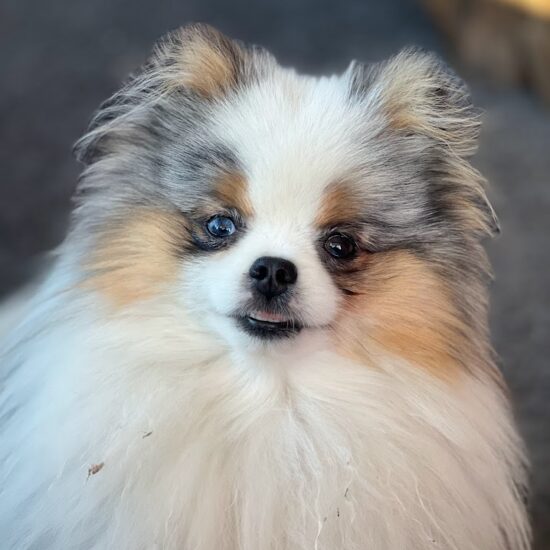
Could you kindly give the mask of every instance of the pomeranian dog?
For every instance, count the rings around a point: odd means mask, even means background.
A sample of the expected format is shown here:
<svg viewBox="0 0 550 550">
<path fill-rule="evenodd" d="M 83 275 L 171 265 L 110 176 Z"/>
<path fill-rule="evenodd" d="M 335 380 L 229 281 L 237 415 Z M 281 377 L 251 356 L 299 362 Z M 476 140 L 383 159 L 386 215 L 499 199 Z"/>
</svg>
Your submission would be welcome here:
<svg viewBox="0 0 550 550">
<path fill-rule="evenodd" d="M 52 269 L 3 347 L 0 413 L 0 529 L 3 549 L 230 550 L 525 550 L 531 539 L 525 506 L 526 462 L 501 377 L 495 365 L 487 327 L 488 262 L 481 241 L 498 228 L 480 175 L 467 161 L 475 149 L 479 122 L 464 85 L 432 55 L 408 49 L 380 65 L 351 64 L 342 75 L 314 79 L 281 67 L 267 51 L 230 40 L 211 27 L 196 25 L 171 33 L 157 45 L 150 60 L 97 112 L 86 135 L 76 145 L 77 158 L 84 163 L 71 229 Z"/>
</svg>

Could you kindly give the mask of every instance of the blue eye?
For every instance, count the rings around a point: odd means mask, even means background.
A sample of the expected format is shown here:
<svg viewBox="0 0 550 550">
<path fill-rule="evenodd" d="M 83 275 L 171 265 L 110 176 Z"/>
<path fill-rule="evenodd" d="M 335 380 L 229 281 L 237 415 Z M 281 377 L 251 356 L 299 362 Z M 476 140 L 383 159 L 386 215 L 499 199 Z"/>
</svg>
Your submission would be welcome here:
<svg viewBox="0 0 550 550">
<path fill-rule="evenodd" d="M 225 238 L 230 236 L 236 231 L 236 227 L 234 222 L 231 218 L 224 216 L 219 215 L 211 218 L 207 223 L 207 229 L 209 233 L 215 237 L 221 238 Z"/>
</svg>

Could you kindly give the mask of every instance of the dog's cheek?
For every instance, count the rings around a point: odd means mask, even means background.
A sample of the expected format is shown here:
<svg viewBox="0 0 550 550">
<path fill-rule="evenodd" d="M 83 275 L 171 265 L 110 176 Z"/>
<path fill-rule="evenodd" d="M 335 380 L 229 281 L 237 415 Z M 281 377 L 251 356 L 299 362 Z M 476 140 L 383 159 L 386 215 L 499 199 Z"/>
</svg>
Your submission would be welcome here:
<svg viewBox="0 0 550 550">
<path fill-rule="evenodd" d="M 98 293 L 115 309 L 125 308 L 137 302 L 150 299 L 168 292 L 178 283 L 182 263 L 192 250 L 191 238 L 187 224 L 181 214 L 155 209 L 140 209 L 107 224 L 99 232 L 92 250 L 83 263 L 83 287 Z"/>
<path fill-rule="evenodd" d="M 356 275 L 353 284 L 354 294 L 347 297 L 335 328 L 336 344 L 342 352 L 365 364 L 372 364 L 372 350 L 380 350 L 405 361 L 416 368 L 426 369 L 435 376 L 449 380 L 455 379 L 463 368 L 464 350 L 468 349 L 466 338 L 468 331 L 453 301 L 450 293 L 441 278 L 430 265 L 409 252 L 403 251 L 374 254 L 361 275 Z"/>
<path fill-rule="evenodd" d="M 233 250 L 228 250 L 217 253 L 215 258 L 208 258 L 208 268 L 205 272 L 204 282 L 209 309 L 223 315 L 228 315 L 233 313 L 238 307 L 242 299 L 241 283 L 243 270 L 239 263 Z"/>
<path fill-rule="evenodd" d="M 184 304 L 189 310 L 207 313 L 216 313 L 222 315 L 230 315 L 237 309 L 243 299 L 242 292 L 243 264 L 233 246 L 226 249 L 218 250 L 197 255 L 182 263 L 180 287 L 182 291 L 181 297 Z"/>
<path fill-rule="evenodd" d="M 342 301 L 341 291 L 337 287 L 335 283 L 315 252 L 315 250 L 308 253 L 304 253 L 297 264 L 299 269 L 299 276 L 297 300 L 300 304 L 301 313 L 306 324 L 321 326 L 330 324 L 336 317 Z"/>
</svg>

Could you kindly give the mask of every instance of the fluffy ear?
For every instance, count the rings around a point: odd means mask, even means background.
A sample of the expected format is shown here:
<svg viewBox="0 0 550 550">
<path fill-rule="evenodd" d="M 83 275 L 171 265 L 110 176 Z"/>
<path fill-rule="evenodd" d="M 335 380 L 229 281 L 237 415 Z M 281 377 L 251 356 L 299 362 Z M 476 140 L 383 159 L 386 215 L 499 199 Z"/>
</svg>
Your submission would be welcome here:
<svg viewBox="0 0 550 550">
<path fill-rule="evenodd" d="M 239 80 L 244 76 L 245 68 L 245 54 L 244 47 L 228 38 L 214 28 L 207 25 L 199 24 L 184 27 L 166 36 L 155 47 L 151 63 L 153 69 L 157 69 L 164 80 L 163 84 L 168 88 L 184 88 L 206 98 L 220 97 L 230 89 L 238 84 Z"/>
<path fill-rule="evenodd" d="M 473 107 L 466 86 L 436 55 L 413 49 L 406 49 L 388 61 L 371 67 L 358 65 L 352 67 L 352 86 L 355 91 L 362 93 L 379 108 L 389 126 L 401 133 L 424 135 L 446 144 L 457 154 L 468 155 L 475 152 L 480 123 L 478 114 Z"/>
<path fill-rule="evenodd" d="M 371 66 L 355 64 L 350 67 L 352 92 L 368 105 L 369 110 L 378 114 L 384 129 L 394 135 L 410 137 L 421 136 L 416 148 L 418 155 L 426 157 L 437 167 L 434 171 L 438 173 L 438 188 L 446 192 L 449 202 L 454 204 L 463 220 L 469 220 L 469 226 L 484 233 L 495 233 L 499 231 L 498 221 L 485 193 L 484 179 L 466 160 L 476 151 L 480 125 L 480 115 L 473 107 L 466 84 L 435 55 L 412 49 L 406 49 L 387 62 Z"/>
<path fill-rule="evenodd" d="M 226 37 L 222 33 L 207 25 L 197 24 L 184 27 L 170 33 L 161 39 L 155 47 L 151 57 L 137 73 L 131 76 L 123 88 L 102 104 L 92 120 L 88 133 L 75 144 L 75 152 L 77 159 L 88 164 L 98 159 L 105 150 L 106 139 L 132 118 L 134 121 L 156 103 L 177 92 L 183 92 L 188 101 L 212 101 L 220 98 L 241 84 L 246 77 L 250 75 L 254 57 L 258 52 L 247 51 L 243 45 Z"/>
</svg>

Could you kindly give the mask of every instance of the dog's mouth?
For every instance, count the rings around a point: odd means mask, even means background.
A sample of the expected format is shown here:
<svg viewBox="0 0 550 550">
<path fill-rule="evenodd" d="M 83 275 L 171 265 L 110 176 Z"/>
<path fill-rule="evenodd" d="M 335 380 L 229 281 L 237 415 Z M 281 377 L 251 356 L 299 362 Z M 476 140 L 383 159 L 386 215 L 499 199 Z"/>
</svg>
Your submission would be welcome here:
<svg viewBox="0 0 550 550">
<path fill-rule="evenodd" d="M 236 321 L 242 330 L 252 336 L 263 339 L 287 338 L 296 335 L 303 329 L 303 325 L 297 321 L 297 320 L 281 314 L 268 312 L 255 312 L 248 314 L 235 316 Z"/>
</svg>

